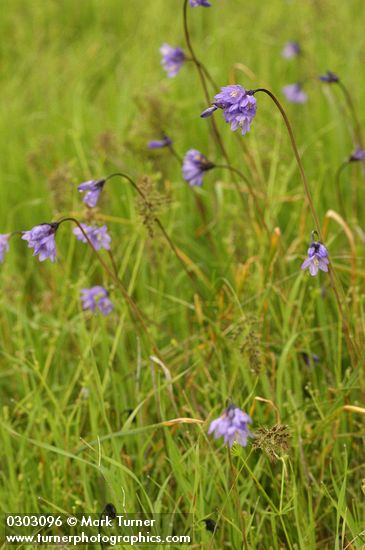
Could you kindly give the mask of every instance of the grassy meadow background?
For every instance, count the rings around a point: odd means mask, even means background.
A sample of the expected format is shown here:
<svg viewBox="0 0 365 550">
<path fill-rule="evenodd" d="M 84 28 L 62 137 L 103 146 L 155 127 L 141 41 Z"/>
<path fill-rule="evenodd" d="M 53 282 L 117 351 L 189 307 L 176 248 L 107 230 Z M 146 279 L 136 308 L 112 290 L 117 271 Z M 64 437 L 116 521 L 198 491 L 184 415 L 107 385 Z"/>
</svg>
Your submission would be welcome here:
<svg viewBox="0 0 365 550">
<path fill-rule="evenodd" d="M 1 512 L 100 512 L 109 501 L 119 510 L 192 513 L 196 548 L 303 549 L 365 549 L 364 472 L 364 415 L 342 409 L 344 405 L 362 406 L 365 387 L 363 358 L 351 364 L 334 295 L 325 272 L 314 278 L 300 271 L 314 224 L 304 205 L 304 193 L 284 125 L 270 100 L 259 93 L 257 115 L 247 136 L 237 139 L 218 112 L 215 117 L 233 166 L 250 175 L 273 238 L 268 240 L 242 183 L 247 210 L 243 208 L 229 172 L 217 169 L 206 174 L 202 189 L 191 189 L 182 178 L 180 165 L 167 151 L 148 151 L 146 144 L 163 130 L 171 136 L 180 155 L 193 146 L 222 164 L 206 121 L 198 117 L 206 105 L 194 66 L 188 62 L 175 79 L 167 79 L 160 65 L 159 46 L 164 42 L 185 47 L 182 26 L 182 0 L 1 0 L 0 127 L 0 233 L 22 230 L 71 214 L 84 221 L 88 215 L 77 190 L 77 183 L 121 170 L 138 179 L 148 174 L 161 203 L 159 216 L 192 273 L 193 284 L 155 226 L 152 238 L 143 223 L 132 187 L 117 178 L 107 183 L 95 220 L 108 224 L 119 276 L 142 311 L 164 363 L 149 358 L 156 354 L 125 302 L 85 245 L 73 237 L 70 224 L 62 224 L 57 234 L 58 263 L 39 262 L 21 239 L 14 238 L 0 272 Z M 346 295 L 351 330 L 363 349 L 365 287 L 364 250 L 364 179 L 359 165 L 347 168 L 342 177 L 342 214 L 353 240 L 353 252 L 342 226 L 325 214 L 339 209 L 333 175 L 353 149 L 351 127 L 339 88 L 320 84 L 314 77 L 329 68 L 339 74 L 351 92 L 365 128 L 364 11 L 363 0 L 261 0 L 212 0 L 213 7 L 188 10 L 194 48 L 220 86 L 229 84 L 232 65 L 240 63 L 235 80 L 248 88 L 267 86 L 282 98 L 281 87 L 301 79 L 310 98 L 305 105 L 285 104 L 295 132 L 321 223 L 328 223 L 326 242 L 332 263 Z M 231 466 L 225 446 L 207 435 L 207 423 L 222 414 L 229 399 L 253 416 L 252 430 L 281 423 L 290 426 L 289 448 L 273 463 L 263 451 L 233 447 Z M 96 284 L 107 286 L 116 309 L 109 317 L 91 316 L 81 310 L 79 289 Z M 280 53 L 287 40 L 298 40 L 304 51 L 303 58 L 285 61 Z M 157 427 L 163 421 L 186 417 L 208 422 Z M 320 360 L 307 365 L 302 354 L 317 354 Z M 218 523 L 214 534 L 205 527 L 207 517 Z"/>
</svg>

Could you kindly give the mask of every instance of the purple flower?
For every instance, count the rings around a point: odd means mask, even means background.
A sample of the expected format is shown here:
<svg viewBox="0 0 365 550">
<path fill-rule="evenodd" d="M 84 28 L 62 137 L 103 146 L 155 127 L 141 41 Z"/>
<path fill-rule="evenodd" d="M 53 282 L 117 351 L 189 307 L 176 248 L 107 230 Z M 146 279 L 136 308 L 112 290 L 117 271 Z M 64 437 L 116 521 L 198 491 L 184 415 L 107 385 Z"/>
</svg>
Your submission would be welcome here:
<svg viewBox="0 0 365 550">
<path fill-rule="evenodd" d="M 97 308 L 105 316 L 109 314 L 113 309 L 113 305 L 108 296 L 108 291 L 101 286 L 93 286 L 95 287 L 81 289 L 81 298 L 82 306 L 84 310 L 91 310 L 93 313 Z"/>
<path fill-rule="evenodd" d="M 313 276 L 317 275 L 319 270 L 326 272 L 328 272 L 328 267 L 329 261 L 328 256 L 328 252 L 325 246 L 321 243 L 317 241 L 313 241 L 310 246 L 308 250 L 308 256 L 303 263 L 301 267 L 302 270 L 309 268 L 310 274 Z"/>
<path fill-rule="evenodd" d="M 285 86 L 282 90 L 286 98 L 289 102 L 296 103 L 304 103 L 306 102 L 308 98 L 306 94 L 303 90 L 301 85 L 299 83 L 296 83 Z"/>
<path fill-rule="evenodd" d="M 301 48 L 298 42 L 287 42 L 282 51 L 282 56 L 286 59 L 291 59 L 297 56 L 301 53 Z"/>
<path fill-rule="evenodd" d="M 360 161 L 365 159 L 365 152 L 361 147 L 357 147 L 357 149 L 353 152 L 349 158 L 349 162 L 353 162 Z"/>
<path fill-rule="evenodd" d="M 96 250 L 104 249 L 106 250 L 110 250 L 111 237 L 109 236 L 107 226 L 105 225 L 99 227 L 95 226 L 89 226 L 85 224 L 81 224 L 81 226 L 85 232 L 91 243 Z M 77 239 L 84 243 L 88 243 L 87 239 L 79 227 L 75 227 L 73 232 Z"/>
<path fill-rule="evenodd" d="M 235 440 L 242 446 L 246 447 L 248 437 L 254 437 L 248 428 L 247 424 L 252 422 L 250 416 L 245 413 L 240 409 L 231 404 L 226 410 L 224 414 L 220 417 L 211 422 L 208 432 L 208 434 L 214 433 L 216 439 L 224 435 L 224 442 L 228 444 L 231 448 Z"/>
<path fill-rule="evenodd" d="M 319 76 L 319 80 L 329 83 L 335 83 L 339 82 L 340 79 L 339 78 L 336 74 L 331 71 L 328 71 L 324 74 Z"/>
<path fill-rule="evenodd" d="M 90 180 L 79 185 L 77 189 L 81 192 L 87 192 L 84 197 L 83 200 L 84 203 L 91 208 L 95 207 L 99 199 L 102 190 L 106 180 L 102 179 L 100 180 Z"/>
<path fill-rule="evenodd" d="M 0 263 L 3 263 L 5 254 L 9 249 L 9 242 L 10 234 L 0 234 Z"/>
<path fill-rule="evenodd" d="M 203 6 L 204 7 L 209 7 L 212 5 L 206 0 L 189 0 L 190 6 L 193 7 Z"/>
<path fill-rule="evenodd" d="M 168 136 L 164 136 L 163 139 L 159 140 L 153 140 L 149 142 L 148 141 L 148 146 L 150 149 L 154 149 L 168 147 L 172 145 L 172 141 Z"/>
<path fill-rule="evenodd" d="M 182 170 L 184 179 L 188 182 L 190 186 L 201 186 L 202 184 L 203 176 L 205 171 L 212 169 L 215 165 L 211 162 L 201 153 L 197 150 L 191 148 L 186 154 L 183 160 L 183 165 Z"/>
<path fill-rule="evenodd" d="M 39 261 L 43 261 L 49 258 L 54 263 L 56 259 L 56 251 L 55 234 L 59 225 L 58 223 L 51 223 L 49 224 L 45 223 L 34 227 L 29 231 L 22 232 L 22 239 L 28 241 L 28 247 L 34 249 L 33 256 L 39 255 Z"/>
<path fill-rule="evenodd" d="M 173 47 L 165 43 L 161 46 L 160 51 L 162 58 L 161 63 L 164 69 L 167 73 L 168 77 L 175 77 L 181 68 L 185 61 L 185 53 L 181 48 L 177 47 Z"/>
<path fill-rule="evenodd" d="M 210 116 L 219 108 L 223 110 L 223 114 L 226 122 L 230 124 L 232 132 L 240 128 L 243 136 L 250 130 L 251 123 L 256 113 L 257 107 L 256 100 L 254 96 L 246 91 L 241 85 L 230 85 L 221 88 L 221 92 L 214 96 L 214 100 L 211 107 L 207 108 L 200 116 L 205 119 Z"/>
</svg>

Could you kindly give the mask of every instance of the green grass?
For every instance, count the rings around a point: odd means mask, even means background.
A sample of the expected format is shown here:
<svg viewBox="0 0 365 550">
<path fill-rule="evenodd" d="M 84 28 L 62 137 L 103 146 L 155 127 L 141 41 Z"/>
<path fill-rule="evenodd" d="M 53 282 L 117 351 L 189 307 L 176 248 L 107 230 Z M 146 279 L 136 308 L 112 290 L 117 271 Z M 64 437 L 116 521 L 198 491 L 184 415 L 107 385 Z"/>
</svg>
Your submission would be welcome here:
<svg viewBox="0 0 365 550">
<path fill-rule="evenodd" d="M 149 152 L 144 145 L 162 129 L 173 137 L 178 152 L 196 147 L 218 163 L 223 162 L 212 138 L 209 122 L 198 117 L 206 104 L 193 63 L 186 64 L 175 79 L 168 80 L 161 69 L 158 49 L 163 41 L 184 46 L 181 0 L 66 0 L 42 2 L 3 0 L 1 13 L 0 118 L 0 233 L 21 230 L 71 214 L 84 221 L 87 215 L 76 187 L 81 181 L 122 170 L 137 179 L 149 174 L 164 203 L 158 215 L 192 273 L 191 281 L 155 225 L 152 238 L 142 222 L 132 187 L 117 178 L 107 183 L 95 220 L 107 222 L 113 238 L 113 252 L 119 277 L 141 311 L 150 332 L 148 338 L 115 285 L 86 246 L 75 240 L 69 223 L 61 226 L 57 234 L 58 263 L 39 263 L 21 240 L 14 237 L 0 273 L 1 501 L 1 512 L 100 512 L 108 501 L 130 512 L 191 513 L 193 530 L 179 523 L 180 534 L 193 531 L 197 548 L 264 549 L 364 549 L 364 417 L 360 412 L 342 410 L 344 405 L 362 406 L 364 399 L 364 356 L 351 361 L 342 321 L 328 275 L 312 278 L 300 271 L 313 227 L 286 130 L 273 104 L 263 95 L 258 96 L 259 108 L 250 133 L 238 139 L 216 112 L 215 118 L 233 165 L 248 175 L 257 193 L 270 233 L 277 235 L 269 241 L 242 182 L 245 210 L 228 171 L 218 170 L 207 173 L 202 189 L 190 189 L 182 179 L 178 162 L 165 151 Z M 329 218 L 326 241 L 334 269 L 345 294 L 350 331 L 362 350 L 364 329 L 364 182 L 360 167 L 348 168 L 341 177 L 344 202 L 339 206 L 333 178 L 337 168 L 352 150 L 351 123 L 337 86 L 323 86 L 313 77 L 328 68 L 340 73 L 353 96 L 362 123 L 365 117 L 363 2 L 329 0 L 244 2 L 235 0 L 212 0 L 213 8 L 188 10 L 194 47 L 219 85 L 228 84 L 231 66 L 244 63 L 249 73 L 236 72 L 237 81 L 248 88 L 267 86 L 281 97 L 281 86 L 305 78 L 310 101 L 304 106 L 285 104 L 294 129 L 321 224 L 330 209 L 341 213 L 354 240 L 355 271 L 351 278 L 351 247 L 342 225 Z M 261 426 L 273 427 L 278 421 L 290 427 L 289 448 L 273 463 L 263 451 L 233 447 L 230 466 L 226 447 L 206 434 L 209 421 L 221 415 L 229 398 L 252 415 L 254 432 Z M 83 313 L 79 300 L 79 289 L 101 283 L 108 288 L 116 310 L 107 318 Z M 284 61 L 280 54 L 284 42 L 297 38 L 306 52 L 302 60 Z M 164 421 L 188 417 L 207 423 L 161 426 Z M 307 368 L 302 353 L 318 354 L 320 362 Z M 204 528 L 205 518 L 219 522 L 215 536 Z M 163 363 L 151 359 L 158 352 Z"/>
</svg>

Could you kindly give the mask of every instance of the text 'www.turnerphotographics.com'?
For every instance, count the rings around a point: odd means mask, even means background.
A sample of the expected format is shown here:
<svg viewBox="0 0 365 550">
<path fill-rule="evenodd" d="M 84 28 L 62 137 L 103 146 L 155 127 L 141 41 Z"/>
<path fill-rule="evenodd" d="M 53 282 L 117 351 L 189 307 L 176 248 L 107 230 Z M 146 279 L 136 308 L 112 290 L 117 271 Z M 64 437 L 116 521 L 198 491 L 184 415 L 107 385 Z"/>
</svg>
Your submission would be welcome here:
<svg viewBox="0 0 365 550">
<path fill-rule="evenodd" d="M 129 544 L 149 545 L 158 544 L 192 544 L 193 540 L 189 517 L 176 514 L 117 514 L 109 515 L 104 514 L 76 514 L 72 515 L 54 514 L 9 514 L 5 516 L 5 525 L 4 542 L 11 545 L 26 544 L 43 544 L 54 545 L 65 543 L 74 546 L 88 544 L 102 544 L 106 545 Z"/>
</svg>

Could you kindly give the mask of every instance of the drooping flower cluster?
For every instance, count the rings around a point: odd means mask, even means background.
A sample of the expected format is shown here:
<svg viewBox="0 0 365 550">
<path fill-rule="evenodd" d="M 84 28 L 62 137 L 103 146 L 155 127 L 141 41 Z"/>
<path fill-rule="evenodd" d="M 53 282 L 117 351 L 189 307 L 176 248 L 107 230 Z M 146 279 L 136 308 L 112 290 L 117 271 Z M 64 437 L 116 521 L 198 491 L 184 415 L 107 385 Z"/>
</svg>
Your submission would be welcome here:
<svg viewBox="0 0 365 550">
<path fill-rule="evenodd" d="M 184 51 L 179 47 L 173 47 L 166 43 L 165 43 L 160 47 L 160 52 L 162 56 L 161 63 L 163 67 L 167 74 L 167 76 L 171 78 L 176 76 L 180 70 L 186 59 Z"/>
<path fill-rule="evenodd" d="M 48 258 L 54 263 L 56 259 L 56 250 L 55 235 L 59 225 L 58 223 L 44 223 L 36 226 L 29 231 L 22 232 L 22 239 L 28 241 L 28 247 L 34 249 L 33 256 L 38 255 L 41 262 L 42 262 Z"/>
<path fill-rule="evenodd" d="M 183 160 L 183 165 L 182 170 L 184 179 L 188 182 L 190 186 L 201 186 L 202 184 L 203 176 L 205 172 L 215 167 L 215 165 L 211 162 L 201 153 L 195 149 L 190 149 L 186 154 Z"/>
<path fill-rule="evenodd" d="M 304 92 L 300 83 L 293 83 L 295 84 L 290 84 L 284 87 L 282 91 L 288 101 L 292 103 L 304 103 L 307 101 L 308 97 L 306 93 Z"/>
<path fill-rule="evenodd" d="M 319 76 L 319 80 L 320 80 L 327 83 L 335 83 L 339 82 L 340 79 L 339 78 L 336 74 L 331 71 L 328 70 L 325 74 Z"/>
<path fill-rule="evenodd" d="M 83 201 L 88 207 L 93 208 L 95 207 L 98 201 L 103 188 L 106 181 L 104 178 L 99 180 L 90 180 L 79 185 L 77 189 L 81 192 L 86 192 L 85 197 L 84 195 Z"/>
<path fill-rule="evenodd" d="M 216 439 L 223 436 L 225 443 L 231 447 L 236 440 L 241 446 L 245 447 L 249 437 L 253 438 L 254 437 L 247 425 L 252 422 L 250 416 L 234 405 L 230 404 L 222 416 L 211 422 L 208 432 L 208 434 L 213 434 Z"/>
<path fill-rule="evenodd" d="M 291 42 L 286 43 L 282 51 L 282 56 L 286 59 L 291 59 L 297 56 L 301 53 L 301 48 L 298 42 L 293 41 L 289 41 Z"/>
<path fill-rule="evenodd" d="M 240 128 L 243 136 L 250 130 L 250 126 L 255 115 L 256 115 L 257 103 L 253 94 L 249 93 L 240 85 L 230 85 L 228 86 L 222 87 L 220 93 L 216 94 L 212 103 L 212 106 L 207 109 L 200 115 L 202 118 L 206 118 L 210 116 L 218 109 L 222 109 L 225 121 L 230 124 L 232 132 Z"/>
<path fill-rule="evenodd" d="M 365 152 L 361 147 L 357 147 L 357 149 L 351 154 L 349 158 L 349 162 L 356 162 L 361 161 L 365 159 Z"/>
<path fill-rule="evenodd" d="M 9 242 L 10 234 L 0 234 L 0 263 L 3 263 L 5 253 L 8 252 L 9 248 Z"/>
<path fill-rule="evenodd" d="M 207 0 L 189 0 L 190 6 L 193 7 L 203 6 L 204 7 L 210 7 L 211 5 L 209 1 Z"/>
<path fill-rule="evenodd" d="M 161 140 L 153 140 L 149 142 L 148 143 L 148 147 L 151 149 L 156 149 L 161 148 L 168 147 L 172 145 L 172 139 L 165 135 Z"/>
<path fill-rule="evenodd" d="M 309 269 L 309 271 L 312 276 L 316 276 L 319 270 L 326 272 L 328 272 L 329 259 L 328 258 L 328 251 L 325 246 L 321 243 L 313 240 L 308 250 L 308 257 L 304 261 L 301 267 L 302 270 Z"/>
<path fill-rule="evenodd" d="M 87 244 L 88 243 L 87 239 L 85 233 L 93 246 L 97 251 L 101 249 L 110 250 L 111 237 L 108 233 L 108 230 L 106 224 L 100 227 L 96 226 L 89 226 L 85 224 L 80 224 L 83 230 L 83 231 L 78 227 L 74 228 L 73 232 L 77 239 Z"/>
<path fill-rule="evenodd" d="M 101 286 L 94 286 L 90 288 L 83 288 L 81 291 L 81 299 L 82 305 L 84 310 L 89 310 L 94 312 L 98 309 L 104 316 L 108 315 L 113 309 L 113 305 L 108 296 L 108 291 Z"/>
</svg>

